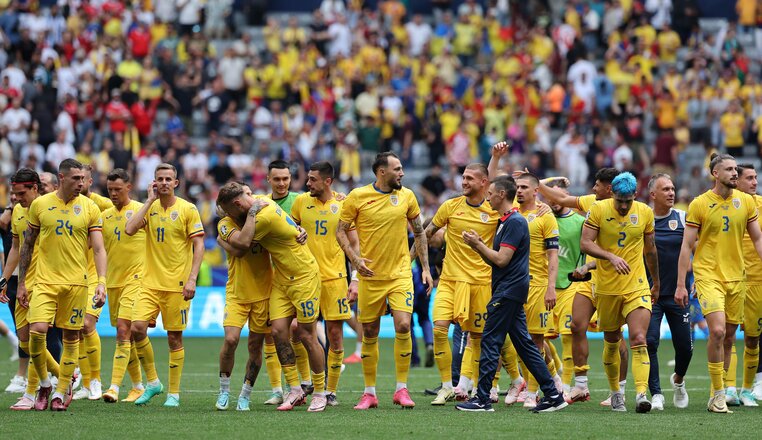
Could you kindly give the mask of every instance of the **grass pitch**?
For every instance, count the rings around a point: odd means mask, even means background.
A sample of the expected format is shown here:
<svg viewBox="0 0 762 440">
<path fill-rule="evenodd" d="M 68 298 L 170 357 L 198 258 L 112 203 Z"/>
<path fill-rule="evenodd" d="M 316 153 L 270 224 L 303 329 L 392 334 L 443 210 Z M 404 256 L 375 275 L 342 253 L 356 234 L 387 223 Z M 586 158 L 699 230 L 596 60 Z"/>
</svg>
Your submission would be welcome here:
<svg viewBox="0 0 762 440">
<path fill-rule="evenodd" d="M 634 384 L 630 374 L 627 387 L 627 413 L 614 413 L 598 404 L 608 393 L 601 363 L 602 341 L 591 341 L 590 372 L 591 402 L 572 405 L 560 412 L 549 414 L 533 414 L 517 406 L 507 408 L 501 402 L 494 413 L 462 413 L 455 410 L 453 403 L 441 408 L 429 406 L 432 397 L 423 395 L 423 388 L 435 386 L 439 381 L 436 368 L 416 368 L 411 370 L 409 386 L 417 407 L 412 410 L 402 410 L 391 403 L 395 383 L 392 340 L 382 340 L 378 382 L 380 409 L 359 412 L 352 409 L 363 390 L 361 365 L 348 365 L 341 378 L 338 397 L 341 406 L 329 408 L 322 414 L 309 414 L 304 406 L 288 413 L 280 413 L 273 407 L 260 404 L 269 396 L 269 383 L 264 366 L 252 395 L 252 412 L 245 413 L 235 412 L 235 400 L 240 389 L 246 357 L 244 343 L 240 345 L 231 385 L 231 409 L 224 413 L 214 409 L 219 385 L 217 356 L 222 339 L 190 339 L 185 340 L 186 354 L 180 408 L 162 408 L 165 395 L 157 396 L 146 408 L 125 403 L 107 404 L 102 401 L 75 401 L 66 413 L 40 412 L 15 412 L 8 409 L 19 396 L 5 393 L 0 394 L 0 439 L 12 440 L 26 438 L 99 439 L 103 438 L 136 439 L 170 438 L 183 439 L 294 439 L 317 438 L 342 439 L 443 438 L 573 438 L 577 439 L 660 438 L 706 438 L 720 436 L 724 439 L 748 437 L 762 421 L 762 408 L 736 408 L 733 415 L 710 414 L 706 410 L 709 385 L 704 341 L 697 341 L 687 380 L 690 402 L 689 409 L 678 410 L 673 407 L 667 362 L 673 357 L 671 342 L 663 341 L 660 351 L 662 384 L 667 401 L 665 411 L 641 415 L 634 412 Z M 165 339 L 153 338 L 160 379 L 167 385 L 167 348 Z M 115 339 L 103 338 L 103 373 L 104 391 L 108 387 Z M 9 351 L 4 347 L 0 352 L 0 383 L 4 387 L 16 371 L 16 365 L 8 360 Z M 509 378 L 503 373 L 501 387 L 508 388 Z M 129 385 L 125 384 L 122 389 L 123 398 Z"/>
</svg>

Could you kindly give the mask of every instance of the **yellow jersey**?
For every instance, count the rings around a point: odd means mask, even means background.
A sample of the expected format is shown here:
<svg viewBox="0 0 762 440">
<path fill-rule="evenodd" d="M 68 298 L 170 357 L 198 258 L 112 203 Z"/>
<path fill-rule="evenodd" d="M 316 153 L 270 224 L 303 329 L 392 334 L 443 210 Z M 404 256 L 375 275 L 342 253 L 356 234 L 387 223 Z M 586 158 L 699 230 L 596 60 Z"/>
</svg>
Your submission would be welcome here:
<svg viewBox="0 0 762 440">
<path fill-rule="evenodd" d="M 269 252 L 257 243 L 242 257 L 238 257 L 230 255 L 227 256 L 228 272 L 228 279 L 226 285 L 226 299 L 244 303 L 251 303 L 269 299 L 272 280 L 272 269 Z M 232 233 L 241 229 L 231 218 L 226 216 L 220 220 L 217 226 L 219 237 L 227 243 Z"/>
<path fill-rule="evenodd" d="M 19 253 L 26 239 L 25 234 L 29 227 L 28 218 L 28 208 L 23 207 L 17 203 L 14 207 L 12 213 L 11 232 L 13 237 L 18 239 L 19 245 Z M 37 259 L 39 246 L 35 246 L 30 263 L 27 269 L 26 276 L 26 282 L 25 284 L 28 291 L 32 291 L 35 280 Z"/>
<path fill-rule="evenodd" d="M 465 195 L 445 201 L 440 207 L 431 221 L 438 228 L 447 228 L 445 234 L 447 249 L 440 278 L 444 280 L 465 282 L 473 284 L 490 284 L 492 268 L 482 259 L 480 255 L 464 242 L 462 236 L 463 232 L 474 230 L 486 244 L 493 242 L 500 214 L 492 208 L 488 201 L 484 201 L 479 205 L 475 206 L 468 203 Z"/>
<path fill-rule="evenodd" d="M 307 245 L 315 258 L 320 268 L 320 275 L 322 281 L 346 278 L 347 274 L 346 257 L 336 238 L 336 231 L 342 207 L 343 201 L 338 201 L 333 197 L 325 203 L 307 193 L 303 193 L 296 197 L 291 208 L 291 215 L 295 222 L 303 227 L 308 235 Z"/>
<path fill-rule="evenodd" d="M 191 269 L 193 254 L 192 237 L 204 236 L 204 230 L 197 208 L 192 204 L 180 198 L 176 198 L 176 202 L 165 210 L 159 200 L 154 201 L 144 217 L 146 237 L 146 256 L 143 274 L 143 286 L 153 290 L 173 292 L 180 292 L 187 281 Z"/>
<path fill-rule="evenodd" d="M 296 238 L 299 234 L 294 221 L 282 208 L 274 204 L 269 204 L 257 214 L 255 234 L 253 240 L 269 251 L 274 269 L 273 283 L 282 285 L 307 279 L 320 271 L 314 256 L 310 252 L 308 247 L 297 243 Z"/>
<path fill-rule="evenodd" d="M 106 210 L 114 207 L 114 206 L 110 199 L 102 196 L 93 192 L 90 192 L 87 197 L 94 202 L 101 212 L 102 213 Z M 89 285 L 97 285 L 97 272 L 94 260 L 94 254 L 92 248 L 90 248 L 87 253 L 88 275 Z"/>
<path fill-rule="evenodd" d="M 746 277 L 747 283 L 762 284 L 762 262 L 750 237 L 747 232 L 744 232 L 743 247 Z M 762 197 L 756 194 L 751 197 L 753 197 L 757 210 L 762 209 Z"/>
<path fill-rule="evenodd" d="M 35 282 L 56 285 L 86 286 L 88 283 L 87 258 L 89 232 L 102 230 L 101 214 L 95 203 L 83 195 L 79 195 L 66 203 L 53 192 L 37 198 L 31 204 L 28 211 L 28 222 L 30 227 L 40 230 L 35 246 L 43 250 L 38 254 L 36 270 L 37 270 Z"/>
<path fill-rule="evenodd" d="M 548 259 L 546 253 L 548 249 L 558 249 L 558 240 L 559 234 L 557 221 L 554 215 L 550 214 L 541 216 L 537 216 L 537 209 L 518 212 L 527 220 L 529 230 L 530 242 L 529 264 L 530 286 L 538 286 L 547 287 L 549 283 L 548 270 Z M 552 281 L 555 286 L 555 279 Z"/>
<path fill-rule="evenodd" d="M 698 228 L 698 243 L 694 253 L 693 266 L 695 279 L 710 279 L 724 282 L 744 280 L 743 239 L 746 232 L 748 223 L 755 221 L 759 214 L 754 200 L 750 195 L 734 189 L 728 199 L 723 199 L 711 190 L 697 197 L 690 203 L 686 218 L 686 226 Z"/>
<path fill-rule="evenodd" d="M 630 274 L 619 274 L 607 259 L 597 259 L 597 281 L 595 285 L 595 293 L 602 295 L 616 295 L 625 294 L 642 289 L 648 289 L 649 285 L 646 275 L 643 252 L 645 235 L 654 233 L 654 218 L 653 211 L 645 204 L 635 201 L 625 216 L 620 216 L 615 207 L 613 198 L 593 203 L 584 226 L 598 231 L 597 243 L 600 248 L 625 260 L 630 268 Z"/>
<path fill-rule="evenodd" d="M 108 257 L 107 278 L 107 288 L 122 288 L 133 280 L 138 281 L 144 269 L 145 253 L 146 248 L 145 244 L 146 234 L 145 230 L 140 228 L 134 236 L 128 236 L 125 232 L 126 223 L 132 216 L 140 210 L 143 203 L 133 200 L 119 210 L 115 207 L 109 208 L 102 213 L 103 223 L 103 237 L 105 249 Z M 92 250 L 88 253 L 92 255 Z"/>
<path fill-rule="evenodd" d="M 410 189 L 404 187 L 390 192 L 382 192 L 376 189 L 375 183 L 352 190 L 344 201 L 341 213 L 341 221 L 355 225 L 360 243 L 360 252 L 362 257 L 371 260 L 366 266 L 375 273 L 371 280 L 391 280 L 412 277 L 411 264 L 408 245 L 408 220 L 418 217 L 420 210 L 416 197 Z"/>
<path fill-rule="evenodd" d="M 576 208 L 578 211 L 584 215 L 589 211 L 591 206 L 597 201 L 596 194 L 589 194 L 587 195 L 577 197 Z"/>
</svg>

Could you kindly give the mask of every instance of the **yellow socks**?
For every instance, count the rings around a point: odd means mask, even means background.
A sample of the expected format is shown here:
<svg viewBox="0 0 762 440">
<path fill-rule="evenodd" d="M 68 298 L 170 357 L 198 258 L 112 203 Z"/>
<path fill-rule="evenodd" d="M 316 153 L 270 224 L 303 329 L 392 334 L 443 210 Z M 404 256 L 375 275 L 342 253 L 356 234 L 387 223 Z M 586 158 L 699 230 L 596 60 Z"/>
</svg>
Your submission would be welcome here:
<svg viewBox="0 0 762 440">
<path fill-rule="evenodd" d="M 468 344 L 463 350 L 462 362 L 461 363 L 460 377 L 465 378 L 470 380 L 473 371 L 472 354 L 472 347 Z M 462 382 L 462 378 L 461 380 L 458 382 Z"/>
<path fill-rule="evenodd" d="M 127 365 L 127 370 L 129 375 L 132 382 L 133 388 L 140 384 L 142 386 L 142 378 L 140 360 L 139 361 L 136 345 L 136 343 L 131 341 L 130 346 L 130 352 L 129 361 Z"/>
<path fill-rule="evenodd" d="M 492 383 L 492 387 L 495 388 L 498 386 L 501 373 L 500 368 L 498 368 L 496 372 Z"/>
<path fill-rule="evenodd" d="M 84 339 L 80 339 L 79 343 L 78 356 L 78 365 L 80 369 L 80 373 L 82 377 L 82 387 L 89 389 L 92 376 L 91 365 L 87 356 L 87 352 L 86 345 Z"/>
<path fill-rule="evenodd" d="M 751 389 L 753 386 L 755 377 L 759 363 L 759 348 L 758 346 L 754 348 L 745 347 L 744 354 L 744 362 L 743 385 L 743 389 Z"/>
<path fill-rule="evenodd" d="M 433 333 L 434 356 L 440 375 L 443 385 L 451 386 L 452 382 L 452 372 L 451 368 L 452 360 L 452 352 L 449 341 L 447 329 L 442 327 L 434 326 Z"/>
<path fill-rule="evenodd" d="M 648 382 L 650 371 L 650 357 L 649 357 L 646 345 L 640 345 L 631 347 L 632 353 L 632 372 L 635 383 L 636 393 L 640 394 L 645 393 L 648 389 Z"/>
<path fill-rule="evenodd" d="M 395 336 L 394 348 L 396 373 L 396 382 L 400 384 L 406 384 L 408 377 L 410 368 L 412 349 L 412 341 L 410 332 L 405 333 L 396 333 Z"/>
<path fill-rule="evenodd" d="M 184 355 L 185 357 L 184 347 L 177 350 L 171 350 L 169 354 L 169 382 L 168 393 L 173 394 L 179 394 L 182 372 L 184 365 Z"/>
<path fill-rule="evenodd" d="M 27 374 L 27 386 L 26 393 L 34 396 L 37 390 L 40 381 L 35 368 L 30 358 L 29 366 Z M 19 341 L 19 347 L 27 353 L 29 353 L 29 342 Z"/>
<path fill-rule="evenodd" d="M 79 353 L 79 341 L 70 341 L 64 340 L 61 361 L 59 381 L 56 389 L 57 393 L 66 394 L 67 390 L 71 383 L 72 376 L 77 365 L 77 361 Z"/>
<path fill-rule="evenodd" d="M 472 359 L 472 373 L 471 378 L 474 384 L 477 384 L 479 379 L 480 367 L 481 345 L 481 336 L 476 338 L 472 335 L 471 339 Z"/>
<path fill-rule="evenodd" d="M 117 341 L 113 361 L 111 384 L 116 386 L 121 387 L 124 376 L 130 360 L 131 342 L 129 341 Z"/>
<path fill-rule="evenodd" d="M 708 369 L 710 377 L 711 383 L 711 394 L 713 395 L 715 391 L 720 391 L 725 389 L 725 385 L 723 379 L 723 369 L 724 367 L 723 362 L 708 362 Z"/>
<path fill-rule="evenodd" d="M 148 382 L 158 381 L 158 376 L 156 370 L 154 354 L 152 346 L 148 337 L 147 337 L 141 341 L 136 341 L 135 344 L 139 360 L 146 374 L 146 378 Z"/>
<path fill-rule="evenodd" d="M 550 352 L 548 352 L 551 356 L 554 363 L 554 367 L 556 371 L 554 375 L 551 370 L 551 375 L 553 376 L 558 373 L 558 369 L 562 367 L 562 361 L 552 340 L 546 339 L 546 345 Z"/>
<path fill-rule="evenodd" d="M 328 352 L 327 367 L 328 370 L 326 392 L 331 393 L 336 393 L 340 377 L 343 360 L 344 350 L 336 351 L 331 348 Z M 313 381 L 316 391 L 318 386 L 318 385 L 315 379 L 315 375 L 313 372 Z"/>
<path fill-rule="evenodd" d="M 378 341 L 378 337 L 372 338 L 363 336 L 362 341 L 361 355 L 362 359 L 362 365 L 364 380 L 365 388 L 376 386 L 376 380 L 379 354 Z M 395 355 L 397 344 L 395 339 Z"/>
<path fill-rule="evenodd" d="M 729 365 L 728 369 L 725 373 L 724 378 L 725 387 L 736 387 L 737 369 L 738 360 L 737 355 L 735 343 L 732 347 Z"/>
<path fill-rule="evenodd" d="M 572 353 L 572 335 L 561 335 L 562 347 L 562 363 L 563 367 L 562 376 L 562 382 L 567 385 L 571 385 L 571 383 L 574 371 L 574 367 Z"/>
<path fill-rule="evenodd" d="M 281 378 L 281 366 L 274 343 L 264 343 L 264 350 L 265 364 L 267 371 L 271 386 L 274 389 L 281 389 L 282 385 Z"/>
<path fill-rule="evenodd" d="M 517 353 L 509 337 L 507 337 L 501 350 L 501 358 L 503 366 L 510 376 L 512 381 L 517 380 L 520 376 L 518 364 L 518 358 Z"/>
<path fill-rule="evenodd" d="M 555 358 L 558 356 L 552 356 L 555 351 L 552 343 L 546 340 L 544 344 L 545 350 L 544 357 L 551 377 L 555 377 L 558 373 L 557 369 L 557 365 L 561 365 L 556 363 Z"/>
<path fill-rule="evenodd" d="M 302 382 L 303 383 L 308 383 L 311 381 L 311 377 L 309 363 L 309 356 L 307 350 L 301 342 L 290 341 L 295 355 L 296 363 L 296 367 Z"/>
<path fill-rule="evenodd" d="M 326 379 L 325 371 L 321 371 L 319 372 L 312 372 L 311 378 L 313 382 L 314 388 L 314 393 L 318 394 L 323 393 L 324 395 L 326 388 L 325 378 Z"/>
<path fill-rule="evenodd" d="M 84 344 L 87 358 L 90 365 L 91 372 L 90 373 L 90 378 L 99 381 L 101 380 L 100 374 L 101 368 L 101 342 L 100 337 L 96 330 L 91 333 L 84 336 Z"/>
<path fill-rule="evenodd" d="M 47 365 L 46 358 L 42 355 L 46 350 L 46 334 L 30 331 L 29 349 L 27 352 L 30 356 L 30 360 L 39 378 L 47 379 Z"/>
<path fill-rule="evenodd" d="M 619 350 L 619 342 L 609 342 L 604 340 L 603 360 L 604 370 L 608 380 L 611 392 L 616 392 L 620 390 L 619 385 L 619 373 L 621 360 Z"/>
<path fill-rule="evenodd" d="M 283 372 L 285 376 L 286 382 L 291 388 L 299 388 L 300 386 L 299 377 L 297 369 L 295 365 L 285 365 L 281 364 Z"/>
</svg>

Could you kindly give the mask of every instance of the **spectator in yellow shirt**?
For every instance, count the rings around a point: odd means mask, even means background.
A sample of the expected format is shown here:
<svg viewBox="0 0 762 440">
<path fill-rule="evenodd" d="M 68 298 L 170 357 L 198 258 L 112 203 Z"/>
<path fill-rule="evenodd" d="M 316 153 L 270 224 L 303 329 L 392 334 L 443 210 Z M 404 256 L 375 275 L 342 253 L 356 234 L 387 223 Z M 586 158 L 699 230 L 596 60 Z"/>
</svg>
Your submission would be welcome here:
<svg viewBox="0 0 762 440">
<path fill-rule="evenodd" d="M 739 101 L 733 100 L 730 105 L 727 112 L 723 114 L 720 120 L 720 128 L 724 145 L 726 146 L 727 153 L 735 157 L 739 157 L 743 155 L 744 137 L 744 131 L 746 127 L 746 121 L 744 116 L 741 112 Z"/>
<path fill-rule="evenodd" d="M 657 40 L 659 48 L 659 55 L 662 63 L 675 63 L 677 60 L 677 50 L 681 45 L 681 41 L 679 35 L 675 31 L 671 29 L 668 23 L 665 23 L 662 28 L 657 37 Z"/>
</svg>

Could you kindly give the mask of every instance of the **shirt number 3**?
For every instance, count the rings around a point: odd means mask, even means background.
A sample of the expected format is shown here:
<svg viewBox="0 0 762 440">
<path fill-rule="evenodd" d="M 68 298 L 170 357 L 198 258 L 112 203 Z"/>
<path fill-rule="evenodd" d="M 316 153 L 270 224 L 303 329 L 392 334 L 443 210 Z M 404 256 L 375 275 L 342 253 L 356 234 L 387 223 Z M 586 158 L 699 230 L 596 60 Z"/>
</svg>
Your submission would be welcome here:
<svg viewBox="0 0 762 440">
<path fill-rule="evenodd" d="M 728 216 L 724 216 L 722 217 L 723 221 L 723 225 L 722 232 L 728 232 L 729 230 L 729 218 Z"/>
</svg>

